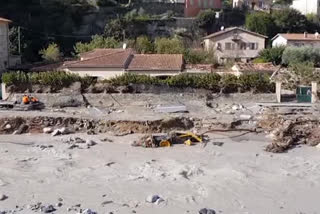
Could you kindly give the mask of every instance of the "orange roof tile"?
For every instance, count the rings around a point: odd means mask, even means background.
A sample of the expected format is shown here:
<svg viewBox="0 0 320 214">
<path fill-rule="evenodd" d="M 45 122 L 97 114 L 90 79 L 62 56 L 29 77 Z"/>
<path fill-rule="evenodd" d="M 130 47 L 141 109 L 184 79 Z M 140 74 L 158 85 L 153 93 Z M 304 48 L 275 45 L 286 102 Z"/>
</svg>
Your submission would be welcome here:
<svg viewBox="0 0 320 214">
<path fill-rule="evenodd" d="M 181 54 L 135 54 L 128 68 L 129 71 L 142 71 L 142 70 L 146 71 L 150 70 L 169 71 L 180 71 L 182 70 L 183 62 L 183 55 Z"/>
<path fill-rule="evenodd" d="M 133 51 L 131 50 L 133 49 L 95 49 L 93 51 L 81 54 L 80 56 L 82 60 L 71 63 L 66 64 L 65 66 L 68 67 L 100 67 L 121 68 L 126 68 L 128 64 Z"/>
<path fill-rule="evenodd" d="M 320 37 L 319 35 L 317 36 L 314 34 L 307 33 L 305 38 L 305 36 L 304 33 L 288 33 L 284 34 L 279 34 L 271 40 L 274 40 L 276 37 L 281 36 L 288 40 L 293 40 L 298 41 L 296 40 L 307 41 L 320 41 Z"/>
</svg>

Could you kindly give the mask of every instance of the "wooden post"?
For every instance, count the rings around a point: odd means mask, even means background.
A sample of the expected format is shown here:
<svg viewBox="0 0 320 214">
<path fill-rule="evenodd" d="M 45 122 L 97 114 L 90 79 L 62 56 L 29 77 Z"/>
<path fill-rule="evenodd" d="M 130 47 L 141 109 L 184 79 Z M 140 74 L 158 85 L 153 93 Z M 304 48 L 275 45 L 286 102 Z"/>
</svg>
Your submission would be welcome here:
<svg viewBox="0 0 320 214">
<path fill-rule="evenodd" d="M 277 81 L 276 84 L 276 98 L 278 103 L 281 103 L 281 84 L 283 84 L 279 81 Z"/>
<path fill-rule="evenodd" d="M 312 92 L 311 103 L 316 103 L 318 99 L 317 92 L 317 82 L 312 82 Z"/>
</svg>

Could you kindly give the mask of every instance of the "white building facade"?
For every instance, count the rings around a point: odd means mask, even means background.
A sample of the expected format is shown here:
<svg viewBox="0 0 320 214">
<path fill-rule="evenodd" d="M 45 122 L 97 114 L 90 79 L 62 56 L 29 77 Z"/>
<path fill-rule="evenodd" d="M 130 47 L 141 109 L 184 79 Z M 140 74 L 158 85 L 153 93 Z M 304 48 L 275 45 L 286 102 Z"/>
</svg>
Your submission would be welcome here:
<svg viewBox="0 0 320 214">
<path fill-rule="evenodd" d="M 8 26 L 11 21 L 0 17 L 0 72 L 1 72 L 7 69 L 9 65 L 9 28 Z"/>
<path fill-rule="evenodd" d="M 320 0 L 293 0 L 291 7 L 299 11 L 303 14 L 305 15 L 308 14 L 313 14 L 320 15 Z"/>
</svg>

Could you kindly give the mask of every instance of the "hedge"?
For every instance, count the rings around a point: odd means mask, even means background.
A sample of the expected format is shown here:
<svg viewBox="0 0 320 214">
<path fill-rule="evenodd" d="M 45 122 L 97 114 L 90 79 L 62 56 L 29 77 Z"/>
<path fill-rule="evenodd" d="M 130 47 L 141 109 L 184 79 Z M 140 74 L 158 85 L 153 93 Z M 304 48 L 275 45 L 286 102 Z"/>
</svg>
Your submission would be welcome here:
<svg viewBox="0 0 320 214">
<path fill-rule="evenodd" d="M 65 88 L 63 87 L 68 87 L 75 82 L 81 82 L 83 87 L 88 87 L 95 82 L 95 78 L 87 76 L 85 77 L 80 77 L 79 75 L 75 74 L 68 73 L 60 71 L 50 72 L 28 72 L 17 71 L 13 72 L 7 72 L 2 75 L 2 82 L 9 86 L 12 85 L 16 86 L 27 85 L 38 85 L 49 86 L 53 88 L 60 89 Z"/>
<path fill-rule="evenodd" d="M 182 74 L 162 79 L 145 75 L 140 75 L 127 73 L 102 82 L 114 86 L 123 86 L 133 84 L 160 85 L 165 85 L 170 87 L 183 88 L 189 88 L 206 89 L 215 92 L 231 93 L 252 91 L 258 93 L 267 93 L 274 92 L 275 88 L 273 83 L 269 81 L 269 76 L 265 74 L 254 73 L 250 74 L 245 74 L 239 77 L 239 78 L 234 75 L 229 74 L 221 76 L 215 73 L 203 74 Z M 29 84 L 48 86 L 57 89 L 61 89 L 70 85 L 75 82 L 81 82 L 83 89 L 95 84 L 95 79 L 91 77 L 80 77 L 80 75 L 63 72 L 43 72 L 39 73 L 13 72 L 7 72 L 2 75 L 2 81 L 9 86 L 12 85 L 16 86 Z"/>
</svg>

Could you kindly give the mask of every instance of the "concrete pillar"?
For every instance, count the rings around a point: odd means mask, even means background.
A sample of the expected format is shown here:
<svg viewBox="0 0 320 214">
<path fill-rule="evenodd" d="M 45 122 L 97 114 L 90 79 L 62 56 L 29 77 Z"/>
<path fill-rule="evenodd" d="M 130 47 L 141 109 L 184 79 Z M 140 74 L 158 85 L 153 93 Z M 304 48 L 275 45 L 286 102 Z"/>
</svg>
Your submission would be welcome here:
<svg viewBox="0 0 320 214">
<path fill-rule="evenodd" d="M 279 81 L 277 81 L 276 84 L 276 98 L 278 103 L 281 103 L 281 84 L 283 84 Z"/>
<path fill-rule="evenodd" d="M 6 84 L 5 83 L 1 83 L 1 88 L 2 96 L 2 100 L 6 100 L 9 96 L 9 93 L 7 93 L 6 88 Z"/>
<path fill-rule="evenodd" d="M 311 101 L 312 103 L 316 103 L 318 99 L 317 92 L 317 82 L 312 82 L 312 94 Z"/>
</svg>

